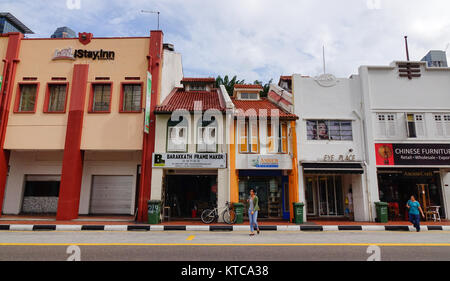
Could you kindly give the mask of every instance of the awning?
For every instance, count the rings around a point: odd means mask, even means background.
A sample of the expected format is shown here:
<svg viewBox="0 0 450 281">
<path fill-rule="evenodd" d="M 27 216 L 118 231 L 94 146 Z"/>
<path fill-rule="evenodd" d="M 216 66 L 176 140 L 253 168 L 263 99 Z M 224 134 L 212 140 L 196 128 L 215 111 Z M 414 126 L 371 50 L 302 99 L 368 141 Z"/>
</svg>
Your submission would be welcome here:
<svg viewBox="0 0 450 281">
<path fill-rule="evenodd" d="M 364 169 L 360 163 L 302 163 L 303 169 L 305 174 L 364 174 Z"/>
</svg>

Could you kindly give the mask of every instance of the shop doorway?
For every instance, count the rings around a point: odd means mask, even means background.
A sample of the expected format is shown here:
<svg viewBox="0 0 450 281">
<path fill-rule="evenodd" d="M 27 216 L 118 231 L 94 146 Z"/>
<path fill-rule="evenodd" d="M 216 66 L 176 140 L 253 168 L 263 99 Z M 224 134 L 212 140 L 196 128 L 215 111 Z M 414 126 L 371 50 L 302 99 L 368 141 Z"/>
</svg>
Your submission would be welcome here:
<svg viewBox="0 0 450 281">
<path fill-rule="evenodd" d="M 203 210 L 217 205 L 217 175 L 166 175 L 164 187 L 164 207 L 170 208 L 170 214 L 171 218 L 199 218 L 201 213 Z"/>
<path fill-rule="evenodd" d="M 305 194 L 306 200 L 306 207 L 307 215 L 311 217 L 333 217 L 344 216 L 344 198 L 342 186 L 342 176 L 338 175 L 314 175 L 314 176 L 305 176 L 306 184 Z"/>
<path fill-rule="evenodd" d="M 60 176 L 56 176 L 50 175 L 47 176 L 43 175 L 26 175 L 25 178 L 24 194 L 23 197 L 21 210 L 21 214 L 34 215 L 56 215 L 57 210 L 59 193 L 60 187 Z"/>
<path fill-rule="evenodd" d="M 407 220 L 408 218 L 406 204 L 412 194 L 421 205 L 424 211 L 424 213 L 429 206 L 439 206 L 439 211 L 441 219 L 445 217 L 445 213 L 442 194 L 442 189 L 440 183 L 440 176 L 438 172 L 433 170 L 423 170 L 419 171 L 410 169 L 400 170 L 386 170 L 378 169 L 378 176 L 380 202 L 381 201 L 389 203 L 389 218 L 392 220 Z"/>
<path fill-rule="evenodd" d="M 247 176 L 239 178 L 239 201 L 244 204 L 245 208 L 244 216 L 248 216 L 247 212 L 249 205 L 246 199 L 249 199 L 250 189 L 254 189 L 258 197 L 260 210 L 258 213 L 258 218 L 279 219 L 289 219 L 289 191 L 288 178 L 283 176 L 270 177 L 258 176 Z"/>
</svg>

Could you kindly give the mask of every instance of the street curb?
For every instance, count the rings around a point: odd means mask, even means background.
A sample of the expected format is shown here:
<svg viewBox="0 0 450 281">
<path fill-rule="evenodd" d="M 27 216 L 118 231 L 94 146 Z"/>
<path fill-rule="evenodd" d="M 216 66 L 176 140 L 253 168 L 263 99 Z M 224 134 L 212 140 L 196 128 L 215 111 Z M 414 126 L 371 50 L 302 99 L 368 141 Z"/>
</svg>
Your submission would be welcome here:
<svg viewBox="0 0 450 281">
<path fill-rule="evenodd" d="M 88 231 L 141 231 L 145 232 L 150 231 L 203 231 L 207 232 L 220 231 L 224 232 L 241 231 L 249 231 L 249 225 L 45 225 L 39 224 L 35 225 L 29 224 L 0 224 L 0 231 Z M 413 226 L 407 225 L 260 225 L 260 231 L 279 231 L 284 232 L 288 231 L 295 232 L 326 232 L 367 231 L 381 231 L 404 232 L 415 232 L 416 230 Z M 450 231 L 450 226 L 446 225 L 422 225 L 420 231 Z"/>
</svg>

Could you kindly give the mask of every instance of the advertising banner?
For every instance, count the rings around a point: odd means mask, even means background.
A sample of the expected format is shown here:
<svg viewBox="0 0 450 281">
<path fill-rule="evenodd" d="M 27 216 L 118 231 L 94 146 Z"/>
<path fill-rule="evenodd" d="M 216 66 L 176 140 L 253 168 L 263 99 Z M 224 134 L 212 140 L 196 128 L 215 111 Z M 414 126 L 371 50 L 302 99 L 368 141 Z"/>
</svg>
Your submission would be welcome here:
<svg viewBox="0 0 450 281">
<path fill-rule="evenodd" d="M 147 82 L 146 97 L 145 116 L 145 123 L 144 132 L 148 134 L 149 132 L 150 121 L 151 103 L 151 96 L 152 80 L 152 76 L 150 72 L 147 72 Z"/>
<path fill-rule="evenodd" d="M 425 166 L 429 165 L 438 166 L 450 166 L 450 144 L 397 144 L 375 144 L 376 161 L 378 165 L 408 165 Z"/>
<path fill-rule="evenodd" d="M 153 159 L 152 163 L 154 168 L 205 168 L 209 169 L 222 168 L 227 168 L 227 158 L 225 153 L 154 153 L 152 159 Z"/>
</svg>

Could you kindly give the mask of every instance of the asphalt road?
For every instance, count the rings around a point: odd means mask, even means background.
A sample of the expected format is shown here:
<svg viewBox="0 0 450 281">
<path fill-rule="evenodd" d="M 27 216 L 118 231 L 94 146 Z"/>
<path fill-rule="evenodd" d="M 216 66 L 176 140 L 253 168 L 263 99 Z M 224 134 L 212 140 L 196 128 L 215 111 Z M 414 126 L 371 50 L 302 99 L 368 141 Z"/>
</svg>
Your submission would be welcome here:
<svg viewBox="0 0 450 281">
<path fill-rule="evenodd" d="M 162 232 L 157 231 L 147 232 L 108 232 L 104 231 L 62 232 L 38 232 L 0 231 L 0 261 L 63 261 L 67 260 L 98 261 L 212 261 L 275 261 L 279 260 L 300 261 L 363 261 L 370 260 L 393 261 L 408 261 L 439 260 L 450 261 L 450 232 L 445 231 L 411 232 L 309 232 L 262 232 L 260 236 L 249 237 L 247 232 Z"/>
</svg>

